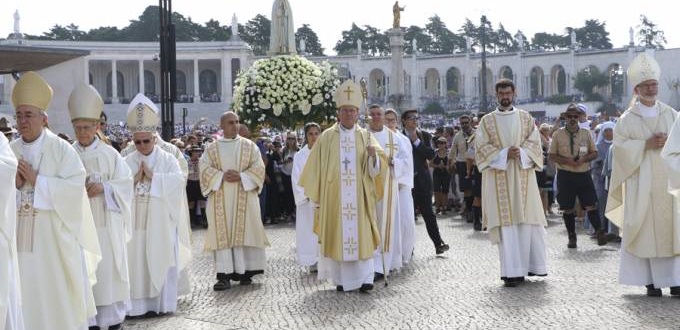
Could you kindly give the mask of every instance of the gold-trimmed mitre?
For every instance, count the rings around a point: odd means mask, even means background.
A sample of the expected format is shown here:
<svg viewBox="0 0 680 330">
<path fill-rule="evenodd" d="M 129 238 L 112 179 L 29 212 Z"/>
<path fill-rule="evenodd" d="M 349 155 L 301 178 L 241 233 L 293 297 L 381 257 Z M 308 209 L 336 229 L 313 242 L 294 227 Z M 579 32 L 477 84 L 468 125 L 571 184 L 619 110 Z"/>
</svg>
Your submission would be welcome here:
<svg viewBox="0 0 680 330">
<path fill-rule="evenodd" d="M 133 133 L 142 132 L 157 132 L 157 128 L 160 122 L 159 111 L 155 104 L 148 98 L 139 92 L 129 105 L 127 113 L 127 122 L 128 130 Z"/>
<path fill-rule="evenodd" d="M 636 57 L 633 60 L 630 64 L 627 71 L 628 80 L 631 87 L 635 87 L 641 83 L 647 80 L 659 80 L 660 76 L 660 67 L 658 63 L 654 58 L 650 56 L 645 53 L 641 53 Z"/>
<path fill-rule="evenodd" d="M 44 111 L 48 110 L 53 94 L 53 90 L 44 78 L 32 71 L 22 74 L 14 87 L 12 93 L 12 102 L 15 108 L 24 105 L 34 106 Z"/>
<path fill-rule="evenodd" d="M 349 79 L 343 82 L 335 91 L 334 99 L 336 103 L 336 108 L 340 109 L 342 107 L 347 106 L 351 106 L 359 109 L 361 108 L 362 100 L 361 87 L 356 83 Z"/>
<path fill-rule="evenodd" d="M 96 89 L 91 85 L 83 83 L 75 87 L 69 96 L 68 105 L 69 113 L 72 121 L 79 119 L 86 119 L 99 121 L 102 111 L 103 113 L 104 104 L 100 95 Z"/>
</svg>

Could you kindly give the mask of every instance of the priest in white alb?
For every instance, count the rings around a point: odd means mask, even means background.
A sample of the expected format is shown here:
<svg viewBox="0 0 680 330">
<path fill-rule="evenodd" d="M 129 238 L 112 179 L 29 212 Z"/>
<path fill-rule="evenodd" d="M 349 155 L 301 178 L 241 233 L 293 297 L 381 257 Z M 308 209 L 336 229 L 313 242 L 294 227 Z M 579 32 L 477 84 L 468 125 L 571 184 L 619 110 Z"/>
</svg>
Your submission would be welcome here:
<svg viewBox="0 0 680 330">
<path fill-rule="evenodd" d="M 87 175 L 85 184 L 102 254 L 102 259 L 97 268 L 97 282 L 93 288 L 94 297 L 97 308 L 96 318 L 91 319 L 90 329 L 105 327 L 111 330 L 120 329 L 130 303 L 130 293 L 127 251 L 127 243 L 130 237 L 130 204 L 132 200 L 133 182 L 130 170 L 126 162 L 114 148 L 100 140 L 97 135 L 104 103 L 96 89 L 90 85 L 82 83 L 72 91 L 68 101 L 69 112 L 76 139 L 73 145 L 85 168 Z"/>
<path fill-rule="evenodd" d="M 179 275 L 188 265 L 191 258 L 191 250 L 189 232 L 181 229 L 184 218 L 177 210 L 181 210 L 187 202 L 185 195 L 185 178 L 174 156 L 162 150 L 156 143 L 156 132 L 159 122 L 158 108 L 147 98 L 139 94 L 130 105 L 127 116 L 128 129 L 133 133 L 133 140 L 136 150 L 124 158 L 133 174 L 134 192 L 131 206 L 132 220 L 132 238 L 128 244 L 128 260 L 130 276 L 131 298 L 131 307 L 128 316 L 140 316 L 149 313 L 163 313 L 174 312 L 177 308 Z"/>
<path fill-rule="evenodd" d="M 382 198 L 384 178 L 387 172 L 385 161 L 381 159 L 382 150 L 375 138 L 367 131 L 356 124 L 362 100 L 360 86 L 351 80 L 347 80 L 338 87 L 334 96 L 338 112 L 338 122 L 322 133 L 311 152 L 301 175 L 299 185 L 304 188 L 304 192 L 318 207 L 315 215 L 314 230 L 319 238 L 320 246 L 320 257 L 318 267 L 318 280 L 330 279 L 338 291 L 349 291 L 357 289 L 365 293 L 373 289 L 374 269 L 373 254 L 381 240 L 376 221 L 376 203 Z"/>
<path fill-rule="evenodd" d="M 627 77 L 635 95 L 631 105 L 618 120 L 614 129 L 612 171 L 609 193 L 606 208 L 606 216 L 622 230 L 621 256 L 619 272 L 619 282 L 624 285 L 645 286 L 647 295 L 657 297 L 662 295 L 661 288 L 670 287 L 671 295 L 680 295 L 680 216 L 678 199 L 668 189 L 669 183 L 677 180 L 678 172 L 667 167 L 662 158 L 662 149 L 666 143 L 677 144 L 677 135 L 674 143 L 668 136 L 678 115 L 673 108 L 657 100 L 660 81 L 660 68 L 654 57 L 642 52 L 631 63 L 627 71 Z"/>
<path fill-rule="evenodd" d="M 8 189 L 0 189 L 0 328 L 7 330 L 24 330 L 23 317 L 21 309 L 21 297 L 16 245 L 16 189 L 14 189 L 18 163 L 16 158 L 9 146 L 9 142 L 4 134 L 0 134 L 0 181 L 7 185 Z"/>
<path fill-rule="evenodd" d="M 297 263 L 301 265 L 310 267 L 310 271 L 314 272 L 318 270 L 317 265 L 319 257 L 319 249 L 318 236 L 313 232 L 314 212 L 315 206 L 308 197 L 304 193 L 304 189 L 299 185 L 300 177 L 308 158 L 315 143 L 321 133 L 321 128 L 319 124 L 312 122 L 304 125 L 305 142 L 303 146 L 294 156 L 293 168 L 291 176 L 292 186 L 296 207 L 296 242 L 295 246 Z"/>
<path fill-rule="evenodd" d="M 216 291 L 222 291 L 231 287 L 230 281 L 239 281 L 241 285 L 250 285 L 254 275 L 263 273 L 266 266 L 265 248 L 269 245 L 261 219 L 259 199 L 258 195 L 264 185 L 265 167 L 259 149 L 255 143 L 238 135 L 239 125 L 239 116 L 232 111 L 227 111 L 220 117 L 220 125 L 223 131 L 223 137 L 208 145 L 199 161 L 200 182 L 202 194 L 208 198 L 206 210 L 208 222 L 208 227 L 205 240 L 205 249 L 212 252 L 214 257 L 217 282 L 212 288 Z"/>
<path fill-rule="evenodd" d="M 402 236 L 401 225 L 401 220 L 399 216 L 399 184 L 395 167 L 396 159 L 404 159 L 406 154 L 396 135 L 401 133 L 394 132 L 385 126 L 385 111 L 380 105 L 372 105 L 367 109 L 370 118 L 368 129 L 379 144 L 383 150 L 385 159 L 388 166 L 388 170 L 384 178 L 383 197 L 376 205 L 377 224 L 380 232 L 381 244 L 374 254 L 375 279 L 381 279 L 391 271 L 400 269 L 403 265 L 401 240 Z"/>
<path fill-rule="evenodd" d="M 97 235 L 85 189 L 86 172 L 74 148 L 47 128 L 47 112 L 52 96 L 52 89 L 42 77 L 32 71 L 23 74 L 13 89 L 12 100 L 16 110 L 17 126 L 22 137 L 11 142 L 11 147 L 18 160 L 18 172 L 16 176 L 17 200 L 17 246 L 21 283 L 23 312 L 26 329 L 85 329 L 88 325 L 88 319 L 97 314 L 91 287 L 96 283 L 96 268 L 101 256 Z"/>
<path fill-rule="evenodd" d="M 495 86 L 496 96 L 499 104 L 496 110 L 484 116 L 481 120 L 475 134 L 475 157 L 477 165 L 484 177 L 482 189 L 483 225 L 488 228 L 491 242 L 499 245 L 501 278 L 507 287 L 514 287 L 523 282 L 526 276 L 547 276 L 544 228 L 547 224 L 543 210 L 536 178 L 535 171 L 543 169 L 543 157 L 539 133 L 532 117 L 527 111 L 513 107 L 513 101 L 516 94 L 514 83 L 508 79 L 500 79 Z"/>
</svg>

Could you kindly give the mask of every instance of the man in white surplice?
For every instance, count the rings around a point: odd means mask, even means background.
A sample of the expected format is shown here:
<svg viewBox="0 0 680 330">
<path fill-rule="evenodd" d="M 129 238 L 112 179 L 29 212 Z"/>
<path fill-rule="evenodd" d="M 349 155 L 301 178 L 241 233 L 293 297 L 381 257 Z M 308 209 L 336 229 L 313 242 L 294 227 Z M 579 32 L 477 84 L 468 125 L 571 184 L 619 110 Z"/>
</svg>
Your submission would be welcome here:
<svg viewBox="0 0 680 330">
<path fill-rule="evenodd" d="M 402 163 L 407 156 L 398 140 L 397 134 L 385 126 L 385 110 L 378 105 L 370 105 L 368 111 L 371 119 L 369 123 L 369 130 L 383 149 L 389 167 L 389 171 L 384 180 L 383 199 L 376 204 L 377 222 L 381 237 L 381 244 L 374 254 L 374 264 L 376 275 L 376 279 L 380 279 L 392 270 L 398 270 L 403 266 L 401 236 L 401 221 L 398 208 L 399 200 L 398 188 L 399 184 L 396 164 Z"/>
<path fill-rule="evenodd" d="M 68 103 L 69 111 L 76 138 L 73 146 L 78 153 L 87 173 L 87 178 L 84 186 L 87 192 L 102 253 L 102 259 L 97 268 L 97 283 L 93 288 L 97 312 L 96 318 L 90 320 L 90 327 L 108 327 L 108 329 L 119 329 L 124 320 L 129 305 L 130 293 L 127 253 L 127 243 L 129 239 L 130 221 L 130 204 L 132 200 L 132 177 L 128 165 L 115 149 L 97 138 L 97 133 L 104 104 L 99 94 L 93 86 L 84 83 L 77 86 L 71 93 Z"/>
<path fill-rule="evenodd" d="M 96 282 L 96 268 L 101 256 L 97 235 L 85 189 L 86 172 L 74 148 L 47 128 L 47 112 L 52 95 L 52 89 L 42 77 L 32 72 L 26 72 L 14 87 L 12 98 L 16 111 L 17 124 L 21 137 L 11 142 L 11 147 L 19 161 L 16 179 L 17 195 L 17 244 L 22 296 L 22 308 L 26 329 L 82 329 L 88 327 L 88 319 L 97 313 L 91 288 Z"/>
<path fill-rule="evenodd" d="M 400 148 L 404 153 L 404 158 L 400 157 L 393 159 L 393 165 L 395 176 L 398 182 L 398 216 L 400 220 L 401 236 L 401 258 L 403 264 L 407 264 L 412 258 L 415 245 L 415 212 L 412 191 L 414 182 L 413 159 L 412 149 L 410 140 L 397 127 L 399 119 L 398 113 L 392 108 L 385 109 L 385 125 L 393 132 L 399 133 L 394 135 L 399 142 Z"/>
<path fill-rule="evenodd" d="M 532 117 L 528 112 L 513 106 L 515 91 L 514 83 L 508 79 L 500 79 L 495 86 L 496 95 L 499 105 L 497 109 L 483 117 L 479 124 L 475 138 L 475 157 L 477 165 L 484 177 L 482 189 L 483 225 L 488 228 L 491 242 L 499 245 L 501 277 L 507 287 L 513 287 L 524 281 L 525 276 L 547 276 L 545 244 L 544 240 L 546 221 L 538 188 L 535 171 L 543 169 L 543 157 L 540 138 Z"/>
<path fill-rule="evenodd" d="M 136 150 L 124 158 L 133 174 L 134 187 L 132 203 L 132 237 L 128 244 L 128 260 L 130 276 L 131 302 L 130 316 L 140 316 L 149 312 L 156 313 L 175 312 L 177 305 L 179 274 L 187 267 L 192 255 L 188 231 L 182 229 L 184 218 L 177 210 L 183 210 L 187 201 L 185 197 L 185 178 L 174 156 L 162 150 L 156 143 L 156 132 L 159 122 L 158 109 L 149 99 L 139 93 L 130 104 L 127 116 L 128 129 L 133 133 L 133 140 Z"/>
<path fill-rule="evenodd" d="M 226 111 L 220 118 L 220 125 L 223 131 L 223 137 L 208 145 L 199 161 L 200 184 L 203 195 L 208 198 L 206 207 L 208 226 L 205 243 L 205 249 L 213 252 L 218 282 L 212 287 L 216 291 L 222 291 L 231 288 L 230 280 L 239 281 L 241 285 L 251 285 L 253 276 L 264 273 L 266 262 L 265 249 L 269 244 L 262 222 L 258 195 L 264 185 L 265 167 L 259 149 L 255 143 L 238 135 L 239 127 L 239 117 L 234 111 Z"/>
<path fill-rule="evenodd" d="M 4 134 L 0 134 L 0 180 L 10 189 L 0 189 L 0 328 L 7 330 L 24 330 L 20 301 L 19 272 L 17 261 L 16 238 L 16 189 L 14 189 L 18 163 L 16 158 L 9 146 L 9 142 Z"/>
<path fill-rule="evenodd" d="M 623 230 L 619 276 L 619 283 L 627 285 L 646 286 L 647 296 L 662 296 L 661 288 L 670 286 L 672 295 L 680 295 L 680 214 L 678 201 L 667 188 L 670 180 L 675 180 L 678 172 L 674 172 L 666 167 L 661 155 L 661 150 L 668 141 L 667 137 L 678 115 L 676 111 L 667 105 L 657 100 L 660 72 L 659 64 L 649 55 L 644 53 L 637 56 L 631 63 L 627 72 L 628 80 L 636 96 L 630 108 L 625 111 L 614 128 L 612 174 L 606 209 L 606 216 Z"/>
</svg>

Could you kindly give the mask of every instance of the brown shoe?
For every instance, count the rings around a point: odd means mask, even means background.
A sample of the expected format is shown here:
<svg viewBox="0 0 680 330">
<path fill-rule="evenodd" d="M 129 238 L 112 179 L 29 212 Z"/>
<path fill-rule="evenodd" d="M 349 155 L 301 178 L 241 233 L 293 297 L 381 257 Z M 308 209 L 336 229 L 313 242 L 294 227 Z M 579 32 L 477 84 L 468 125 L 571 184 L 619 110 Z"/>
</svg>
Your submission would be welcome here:
<svg viewBox="0 0 680 330">
<path fill-rule="evenodd" d="M 603 246 L 607 244 L 608 240 L 606 233 L 602 230 L 598 230 L 596 233 L 597 241 L 599 246 Z"/>
</svg>

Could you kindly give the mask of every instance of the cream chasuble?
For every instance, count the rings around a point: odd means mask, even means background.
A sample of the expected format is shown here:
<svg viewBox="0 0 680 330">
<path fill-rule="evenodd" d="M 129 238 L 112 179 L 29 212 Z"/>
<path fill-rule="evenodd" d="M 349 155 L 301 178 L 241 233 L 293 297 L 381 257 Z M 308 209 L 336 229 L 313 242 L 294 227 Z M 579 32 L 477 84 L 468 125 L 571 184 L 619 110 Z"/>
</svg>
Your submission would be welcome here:
<svg viewBox="0 0 680 330">
<path fill-rule="evenodd" d="M 676 118 L 675 122 L 667 138 L 666 144 L 662 150 L 661 155 L 667 165 L 669 176 L 668 190 L 676 197 L 676 204 L 680 198 L 680 121 Z M 677 227 L 680 231 L 680 227 Z"/>
<path fill-rule="evenodd" d="M 318 262 L 319 254 L 319 247 L 318 238 L 313 230 L 314 214 L 314 205 L 304 193 L 304 189 L 298 185 L 302 171 L 306 163 L 311 151 L 307 144 L 294 155 L 293 169 L 291 176 L 292 185 L 296 206 L 296 219 L 295 223 L 296 229 L 296 258 L 298 263 L 303 266 L 312 266 Z"/>
<path fill-rule="evenodd" d="M 502 112 L 497 110 L 483 117 L 476 132 L 475 143 L 475 156 L 477 165 L 483 176 L 482 196 L 483 202 L 483 222 L 489 231 L 491 241 L 495 243 L 500 241 L 500 227 L 523 224 L 548 226 L 543 211 L 536 179 L 535 170 L 542 170 L 543 158 L 539 134 L 529 113 L 520 109 Z M 507 160 L 507 153 L 510 146 L 521 147 L 521 161 Z"/>
<path fill-rule="evenodd" d="M 261 219 L 258 193 L 263 187 L 265 172 L 265 167 L 258 147 L 250 140 L 238 136 L 234 139 L 223 138 L 207 146 L 199 161 L 200 183 L 203 195 L 208 197 L 206 211 L 209 225 L 205 240 L 205 250 L 212 251 L 231 249 L 235 247 L 249 247 L 264 248 L 269 245 Z M 237 183 L 230 183 L 223 180 L 223 174 L 228 170 L 238 170 L 241 174 L 241 181 Z"/>
<path fill-rule="evenodd" d="M 641 112 L 639 103 L 629 109 L 621 116 L 614 129 L 612 178 L 608 198 L 606 216 L 623 230 L 622 249 L 639 258 L 656 258 L 680 256 L 680 215 L 678 202 L 666 188 L 671 177 L 675 178 L 678 172 L 669 172 L 661 156 L 661 149 L 645 150 L 645 141 L 655 133 L 669 133 L 678 115 L 676 111 L 661 102 L 657 102 L 654 108 L 655 116 L 646 115 Z M 666 143 L 676 143 L 669 138 Z"/>
<path fill-rule="evenodd" d="M 127 243 L 131 236 L 131 215 L 130 206 L 133 194 L 133 181 L 131 172 L 126 162 L 115 149 L 96 138 L 91 145 L 84 147 L 77 142 L 73 144 L 82 161 L 87 173 L 86 183 L 99 183 L 103 185 L 105 192 L 89 199 L 102 253 L 102 260 L 99 264 L 97 271 L 97 283 L 93 288 L 94 298 L 98 309 L 97 326 L 110 325 L 123 322 L 125 314 L 124 303 L 130 300 L 129 276 L 127 254 Z M 106 308 L 113 309 L 119 317 L 112 320 L 104 320 L 102 315 L 112 315 L 111 311 L 102 311 Z M 124 306 L 109 306 L 116 303 Z"/>
<path fill-rule="evenodd" d="M 17 171 L 17 159 L 9 146 L 9 142 L 4 134 L 0 134 L 0 182 L 5 182 L 7 189 L 0 189 L 0 328 L 8 330 L 20 330 L 24 329 L 21 305 L 19 270 L 17 261 L 16 238 L 15 228 L 16 224 L 16 199 L 15 178 Z"/>
<path fill-rule="evenodd" d="M 95 283 L 97 264 L 101 258 L 101 253 L 87 195 L 84 188 L 86 173 L 78 155 L 71 145 L 45 128 L 40 137 L 31 143 L 25 143 L 21 138 L 12 142 L 11 146 L 16 156 L 29 162 L 38 175 L 35 188 L 26 183 L 17 193 L 17 244 L 22 291 L 22 303 L 26 329 L 74 329 L 87 326 L 88 319 L 97 313 L 91 288 Z"/>
<path fill-rule="evenodd" d="M 142 161 L 153 171 L 152 180 L 145 179 L 137 183 L 134 187 L 131 211 L 132 215 L 132 238 L 128 244 L 128 253 L 131 294 L 133 301 L 133 309 L 149 299 L 162 299 L 163 291 L 174 291 L 179 283 L 171 281 L 188 266 L 191 256 L 189 232 L 181 229 L 183 218 L 177 211 L 178 206 L 186 204 L 185 193 L 185 179 L 175 157 L 156 146 L 147 157 L 136 151 L 124 157 L 132 173 L 137 173 Z M 176 294 L 168 300 L 176 301 Z M 161 311 L 150 309 L 160 313 L 168 310 Z M 170 274 L 172 268 L 176 273 Z"/>
</svg>

